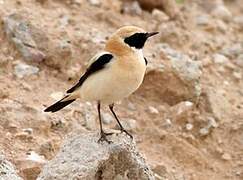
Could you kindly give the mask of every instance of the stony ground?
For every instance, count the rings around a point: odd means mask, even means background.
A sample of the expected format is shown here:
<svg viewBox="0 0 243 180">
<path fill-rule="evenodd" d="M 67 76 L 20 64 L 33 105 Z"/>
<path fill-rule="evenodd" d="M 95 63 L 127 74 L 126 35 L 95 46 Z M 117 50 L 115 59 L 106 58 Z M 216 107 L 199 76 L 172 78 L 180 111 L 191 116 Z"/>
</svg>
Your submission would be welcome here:
<svg viewBox="0 0 243 180">
<path fill-rule="evenodd" d="M 157 179 L 181 180 L 186 179 L 204 180 L 243 179 L 243 28 L 243 5 L 241 0 L 230 0 L 223 2 L 219 0 L 210 1 L 196 0 L 179 0 L 174 3 L 167 1 L 149 1 L 144 0 L 134 1 L 108 0 L 101 1 L 97 0 L 0 0 L 0 114 L 0 146 L 2 153 L 15 165 L 21 176 L 25 179 L 35 179 L 46 161 L 52 159 L 58 151 L 63 140 L 69 132 L 84 133 L 90 131 L 98 131 L 96 104 L 76 102 L 58 113 L 48 114 L 43 112 L 44 108 L 63 96 L 63 92 L 75 83 L 86 67 L 88 58 L 104 47 L 105 40 L 119 27 L 125 25 L 137 25 L 149 31 L 160 31 L 159 35 L 145 45 L 145 54 L 149 62 L 148 70 L 143 84 L 139 90 L 116 106 L 117 111 L 123 122 L 125 127 L 131 131 L 135 138 L 140 151 L 146 156 L 146 160 L 156 174 Z M 105 107 L 103 113 L 103 120 L 107 128 L 117 129 L 116 123 Z"/>
</svg>

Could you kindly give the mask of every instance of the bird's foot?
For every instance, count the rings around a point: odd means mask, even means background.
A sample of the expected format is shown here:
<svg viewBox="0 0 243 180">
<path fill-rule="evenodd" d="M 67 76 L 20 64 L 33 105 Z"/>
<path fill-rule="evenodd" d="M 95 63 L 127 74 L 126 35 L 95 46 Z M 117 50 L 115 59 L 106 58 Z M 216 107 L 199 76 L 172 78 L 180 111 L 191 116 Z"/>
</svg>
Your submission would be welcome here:
<svg viewBox="0 0 243 180">
<path fill-rule="evenodd" d="M 109 144 L 113 142 L 111 140 L 110 142 L 107 138 L 107 136 L 114 134 L 112 133 L 106 133 L 102 131 L 101 133 L 101 137 L 99 138 L 98 143 L 100 143 L 104 141 L 105 141 Z"/>
<path fill-rule="evenodd" d="M 123 133 L 123 132 L 127 134 L 132 140 L 133 138 L 133 137 L 128 131 L 123 128 L 121 128 L 121 133 Z"/>
</svg>

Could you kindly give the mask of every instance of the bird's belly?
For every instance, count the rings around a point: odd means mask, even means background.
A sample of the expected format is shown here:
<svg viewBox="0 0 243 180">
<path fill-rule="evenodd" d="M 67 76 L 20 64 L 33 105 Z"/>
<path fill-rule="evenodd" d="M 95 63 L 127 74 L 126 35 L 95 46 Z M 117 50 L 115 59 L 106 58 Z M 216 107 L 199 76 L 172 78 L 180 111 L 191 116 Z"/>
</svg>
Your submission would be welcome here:
<svg viewBox="0 0 243 180">
<path fill-rule="evenodd" d="M 128 96 L 138 89 L 142 82 L 144 77 L 146 67 L 143 68 L 138 70 L 130 71 L 116 69 L 116 72 L 112 71 L 112 69 L 108 69 L 103 71 L 98 72 L 87 79 L 82 86 L 80 90 L 80 95 L 82 100 L 87 101 L 101 101 L 102 103 L 109 104 L 113 103 L 122 99 Z"/>
</svg>

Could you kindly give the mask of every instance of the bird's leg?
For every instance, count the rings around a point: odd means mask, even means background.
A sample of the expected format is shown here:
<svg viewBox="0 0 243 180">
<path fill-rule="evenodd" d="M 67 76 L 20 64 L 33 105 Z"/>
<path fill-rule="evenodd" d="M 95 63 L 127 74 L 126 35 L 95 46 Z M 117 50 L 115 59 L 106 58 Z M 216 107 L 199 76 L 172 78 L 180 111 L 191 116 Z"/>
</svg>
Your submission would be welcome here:
<svg viewBox="0 0 243 180">
<path fill-rule="evenodd" d="M 100 126 L 100 132 L 101 136 L 99 140 L 97 141 L 99 142 L 106 141 L 107 143 L 111 143 L 111 141 L 109 141 L 106 137 L 107 135 L 111 135 L 113 133 L 105 133 L 102 126 L 101 116 L 100 109 L 100 103 L 99 101 L 97 106 L 98 112 L 98 114 Z"/>
<path fill-rule="evenodd" d="M 112 105 L 109 105 L 110 110 L 118 123 L 120 128 L 121 132 L 125 132 L 129 137 L 133 139 L 133 137 L 128 131 L 124 129 L 118 118 L 113 109 L 114 105 L 115 104 L 110 104 Z"/>
</svg>

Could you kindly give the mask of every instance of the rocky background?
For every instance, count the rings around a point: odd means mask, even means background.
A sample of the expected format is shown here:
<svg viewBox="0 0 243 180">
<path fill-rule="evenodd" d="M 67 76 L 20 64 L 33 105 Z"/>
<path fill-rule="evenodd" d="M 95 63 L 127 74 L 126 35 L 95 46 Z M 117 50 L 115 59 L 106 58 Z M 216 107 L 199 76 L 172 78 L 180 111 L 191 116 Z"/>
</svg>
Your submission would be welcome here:
<svg viewBox="0 0 243 180">
<path fill-rule="evenodd" d="M 97 121 L 96 104 L 76 102 L 61 111 L 54 114 L 43 113 L 43 109 L 61 97 L 65 91 L 77 81 L 87 64 L 89 58 L 104 47 L 105 40 L 118 28 L 124 25 L 134 25 L 139 26 L 149 31 L 159 31 L 160 34 L 147 43 L 144 52 L 149 63 L 147 73 L 143 84 L 137 92 L 116 106 L 117 112 L 121 118 L 124 125 L 134 136 L 139 150 L 145 157 L 157 179 L 180 180 L 188 179 L 199 180 L 237 180 L 243 179 L 243 29 L 243 5 L 242 0 L 133 0 L 0 0 L 0 119 L 1 179 L 22 179 L 16 173 L 26 180 L 36 179 L 45 164 L 57 154 L 66 135 L 71 132 L 78 134 L 98 131 L 99 127 Z M 103 108 L 103 121 L 107 128 L 117 129 L 116 124 L 108 109 Z"/>
</svg>

